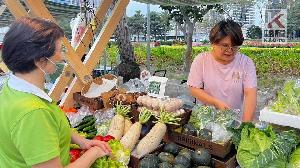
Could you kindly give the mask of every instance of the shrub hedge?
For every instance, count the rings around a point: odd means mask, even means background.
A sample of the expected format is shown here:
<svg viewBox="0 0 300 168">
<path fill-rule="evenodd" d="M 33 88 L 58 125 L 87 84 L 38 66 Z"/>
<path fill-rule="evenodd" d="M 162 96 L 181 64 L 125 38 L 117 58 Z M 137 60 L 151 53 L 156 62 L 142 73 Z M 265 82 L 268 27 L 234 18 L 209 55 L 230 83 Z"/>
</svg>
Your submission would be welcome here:
<svg viewBox="0 0 300 168">
<path fill-rule="evenodd" d="M 293 48 L 268 48 L 246 47 L 241 47 L 240 52 L 252 58 L 256 65 L 257 71 L 259 75 L 279 74 L 284 75 L 300 76 L 300 48 L 297 47 Z M 151 48 L 151 64 L 157 68 L 168 67 L 173 67 L 182 68 L 184 62 L 183 59 L 183 55 L 185 50 L 185 46 L 162 46 L 158 47 Z M 146 57 L 147 53 L 145 45 L 134 45 L 134 52 L 138 63 L 142 64 L 146 64 Z M 109 56 L 108 60 L 108 64 L 115 64 L 118 54 L 118 50 L 117 46 L 111 46 L 110 48 L 106 48 Z M 202 52 L 209 51 L 211 47 L 205 46 L 200 47 L 193 47 L 193 58 L 197 55 Z"/>
</svg>

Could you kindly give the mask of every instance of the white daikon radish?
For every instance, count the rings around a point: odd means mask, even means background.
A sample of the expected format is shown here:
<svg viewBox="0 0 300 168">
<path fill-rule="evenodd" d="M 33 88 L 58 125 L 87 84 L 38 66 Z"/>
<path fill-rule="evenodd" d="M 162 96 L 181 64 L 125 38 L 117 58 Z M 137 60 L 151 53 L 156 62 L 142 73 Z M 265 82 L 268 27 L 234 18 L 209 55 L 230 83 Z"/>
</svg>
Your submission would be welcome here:
<svg viewBox="0 0 300 168">
<path fill-rule="evenodd" d="M 142 125 L 142 124 L 146 123 L 150 118 L 152 114 L 152 112 L 144 107 L 145 108 L 142 108 L 140 113 L 139 116 L 139 122 L 135 122 L 130 128 L 127 133 L 123 136 L 120 142 L 124 145 L 123 146 L 131 151 L 133 150 L 135 146 L 139 139 L 141 133 Z"/>
<path fill-rule="evenodd" d="M 166 110 L 161 110 L 160 115 L 157 119 L 158 119 L 158 122 L 154 125 L 150 131 L 138 144 L 136 149 L 136 153 L 140 156 L 144 156 L 144 155 L 149 153 L 156 149 L 158 147 L 166 132 L 167 128 L 166 124 L 173 124 L 178 125 L 178 121 L 180 121 L 180 118 L 178 118 L 174 117 L 174 115 L 165 111 Z"/>
<path fill-rule="evenodd" d="M 124 135 L 125 135 L 132 125 L 133 125 L 130 119 L 131 118 L 125 118 L 124 129 Z"/>
<path fill-rule="evenodd" d="M 122 104 L 117 103 L 116 108 L 116 114 L 112 119 L 108 133 L 108 135 L 110 135 L 114 137 L 115 139 L 120 140 L 124 134 L 125 118 L 130 111 L 130 106 L 120 105 Z"/>
</svg>

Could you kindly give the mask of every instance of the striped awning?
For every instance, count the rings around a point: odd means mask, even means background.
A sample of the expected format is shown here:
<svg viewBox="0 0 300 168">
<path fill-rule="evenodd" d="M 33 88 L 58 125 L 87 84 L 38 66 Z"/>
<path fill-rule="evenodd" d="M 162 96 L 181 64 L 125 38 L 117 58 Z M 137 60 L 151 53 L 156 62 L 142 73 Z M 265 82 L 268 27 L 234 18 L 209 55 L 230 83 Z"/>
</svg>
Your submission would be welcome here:
<svg viewBox="0 0 300 168">
<path fill-rule="evenodd" d="M 146 3 L 158 5 L 175 6 L 192 6 L 208 4 L 218 4 L 231 2 L 234 0 L 134 0 L 142 3 Z"/>
</svg>

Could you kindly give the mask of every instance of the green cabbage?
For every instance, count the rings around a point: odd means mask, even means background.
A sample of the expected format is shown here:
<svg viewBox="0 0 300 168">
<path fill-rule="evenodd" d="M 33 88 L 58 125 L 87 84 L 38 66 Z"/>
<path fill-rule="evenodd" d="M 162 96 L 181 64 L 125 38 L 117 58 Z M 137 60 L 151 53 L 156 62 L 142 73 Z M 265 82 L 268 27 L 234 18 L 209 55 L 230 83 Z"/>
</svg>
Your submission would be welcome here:
<svg viewBox="0 0 300 168">
<path fill-rule="evenodd" d="M 296 81 L 295 81 L 292 80 L 285 83 L 283 90 L 279 91 L 278 93 L 277 100 L 271 105 L 271 109 L 276 112 L 283 113 L 285 113 L 295 115 L 299 115 L 300 117 L 300 87 L 299 87 Z"/>
<path fill-rule="evenodd" d="M 237 155 L 237 160 L 239 164 L 242 168 L 287 168 L 288 157 L 291 153 L 293 148 L 298 144 L 297 136 L 294 131 L 285 131 L 281 133 L 277 134 L 273 131 L 272 127 L 270 126 L 263 130 L 254 127 L 250 124 L 245 124 L 241 132 L 240 139 L 238 144 Z M 235 141 L 238 142 L 238 139 Z"/>
<path fill-rule="evenodd" d="M 299 168 L 300 166 L 300 146 L 297 147 L 297 148 L 292 154 L 290 158 L 290 161 L 289 162 L 291 166 L 291 168 Z"/>
</svg>

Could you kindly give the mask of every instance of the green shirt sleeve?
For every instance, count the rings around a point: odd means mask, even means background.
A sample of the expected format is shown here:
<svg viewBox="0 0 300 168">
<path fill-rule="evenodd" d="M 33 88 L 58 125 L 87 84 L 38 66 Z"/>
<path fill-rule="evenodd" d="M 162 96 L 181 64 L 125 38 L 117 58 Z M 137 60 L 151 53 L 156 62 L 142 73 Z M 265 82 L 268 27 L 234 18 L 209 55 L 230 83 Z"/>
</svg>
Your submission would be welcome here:
<svg viewBox="0 0 300 168">
<path fill-rule="evenodd" d="M 27 165 L 31 166 L 37 164 L 47 161 L 60 156 L 59 142 L 58 131 L 59 128 L 57 124 L 50 111 L 43 109 L 38 109 L 28 113 L 20 119 L 20 121 L 13 128 L 11 132 L 11 137 L 16 147 L 19 151 Z"/>
</svg>

